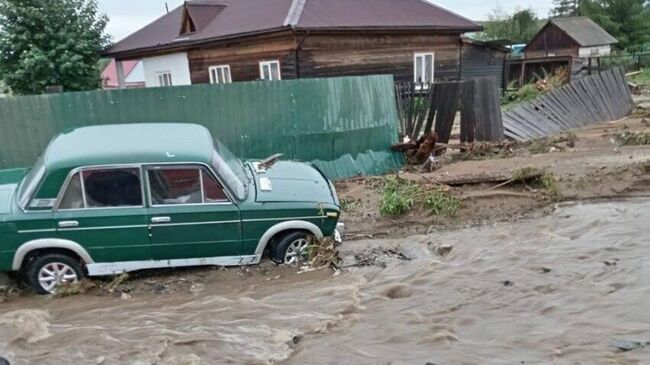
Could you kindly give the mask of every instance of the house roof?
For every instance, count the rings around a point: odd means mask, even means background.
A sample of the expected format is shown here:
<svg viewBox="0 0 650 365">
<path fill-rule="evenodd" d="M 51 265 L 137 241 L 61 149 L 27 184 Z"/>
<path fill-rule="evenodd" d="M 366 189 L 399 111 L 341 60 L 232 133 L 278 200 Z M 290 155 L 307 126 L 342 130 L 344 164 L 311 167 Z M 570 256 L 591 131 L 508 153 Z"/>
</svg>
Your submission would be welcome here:
<svg viewBox="0 0 650 365">
<path fill-rule="evenodd" d="M 437 6 L 425 0 L 199 0 L 189 1 L 112 46 L 105 54 L 111 56 L 116 56 L 162 49 L 188 47 L 195 44 L 276 31 L 287 29 L 305 30 L 376 29 L 422 29 L 464 32 L 480 30 L 482 27 L 468 19 Z M 194 25 L 195 31 L 181 34 L 181 30 L 184 20 L 188 17 Z"/>
<path fill-rule="evenodd" d="M 588 17 L 574 17 L 554 18 L 549 20 L 549 23 L 554 24 L 579 44 L 580 46 L 585 47 L 612 44 L 619 42 L 601 27 Z"/>
<path fill-rule="evenodd" d="M 101 74 L 102 84 L 104 87 L 113 88 L 118 88 L 118 81 L 116 64 L 115 60 L 111 60 L 104 69 Z M 144 84 L 144 77 L 141 77 L 141 80 L 134 80 L 129 76 L 133 76 L 132 74 L 140 62 L 136 60 L 130 60 L 128 61 L 123 61 L 123 68 L 125 77 L 127 80 L 131 79 L 131 82 Z"/>
<path fill-rule="evenodd" d="M 482 41 L 465 37 L 464 37 L 460 40 L 465 44 L 466 44 L 481 48 L 487 48 L 506 53 L 508 53 L 512 50 L 500 44 L 490 41 Z"/>
</svg>

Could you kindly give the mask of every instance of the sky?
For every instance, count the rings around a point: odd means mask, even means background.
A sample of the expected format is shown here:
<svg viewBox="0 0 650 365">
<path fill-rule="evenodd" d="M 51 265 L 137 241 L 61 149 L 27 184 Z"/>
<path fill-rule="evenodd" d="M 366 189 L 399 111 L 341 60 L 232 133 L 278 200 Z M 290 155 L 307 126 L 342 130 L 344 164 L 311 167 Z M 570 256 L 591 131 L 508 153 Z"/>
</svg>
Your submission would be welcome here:
<svg viewBox="0 0 650 365">
<path fill-rule="evenodd" d="M 152 21 L 165 14 L 165 3 L 167 3 L 170 10 L 182 4 L 184 0 L 99 0 L 100 10 L 109 16 L 110 20 L 106 31 L 117 41 L 134 32 Z M 493 9 L 499 7 L 511 13 L 516 7 L 523 8 L 532 7 L 541 18 L 547 16 L 551 7 L 551 0 L 462 0 L 458 1 L 452 0 L 430 0 L 436 4 L 473 20 L 484 20 Z"/>
</svg>

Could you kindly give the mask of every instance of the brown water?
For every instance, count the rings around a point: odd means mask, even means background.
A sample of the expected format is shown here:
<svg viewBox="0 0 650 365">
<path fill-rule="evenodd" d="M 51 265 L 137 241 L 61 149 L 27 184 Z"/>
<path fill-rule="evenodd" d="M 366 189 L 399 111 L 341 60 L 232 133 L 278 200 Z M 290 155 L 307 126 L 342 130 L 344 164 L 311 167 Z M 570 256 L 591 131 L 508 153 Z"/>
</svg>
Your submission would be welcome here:
<svg viewBox="0 0 650 365">
<path fill-rule="evenodd" d="M 613 345 L 618 340 L 650 341 L 650 200 L 567 206 L 542 219 L 386 241 L 377 240 L 349 243 L 345 249 L 349 254 L 371 247 L 399 247 L 412 261 L 385 257 L 386 267 L 351 268 L 335 278 L 326 273 L 294 275 L 291 280 L 242 282 L 241 287 L 224 285 L 195 295 L 173 294 L 126 300 L 89 296 L 62 299 L 32 298 L 0 306 L 0 352 L 17 364 L 422 364 L 650 364 L 650 347 L 619 353 Z"/>
</svg>

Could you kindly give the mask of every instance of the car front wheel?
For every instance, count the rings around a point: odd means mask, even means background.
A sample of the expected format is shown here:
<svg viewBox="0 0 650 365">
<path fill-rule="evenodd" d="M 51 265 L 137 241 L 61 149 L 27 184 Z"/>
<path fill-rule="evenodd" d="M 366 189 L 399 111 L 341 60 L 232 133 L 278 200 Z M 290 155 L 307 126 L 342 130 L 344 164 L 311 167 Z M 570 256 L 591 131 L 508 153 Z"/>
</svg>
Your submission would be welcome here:
<svg viewBox="0 0 650 365">
<path fill-rule="evenodd" d="M 61 284 L 75 283 L 83 278 L 83 272 L 80 262 L 71 257 L 63 254 L 52 253 L 36 257 L 29 263 L 26 272 L 26 277 L 29 284 L 38 294 L 54 294 Z"/>
<path fill-rule="evenodd" d="M 287 264 L 289 265 L 307 261 L 309 258 L 309 246 L 313 236 L 304 232 L 293 232 L 284 236 L 273 245 L 271 249 L 271 257 L 274 262 L 280 264 Z"/>
</svg>

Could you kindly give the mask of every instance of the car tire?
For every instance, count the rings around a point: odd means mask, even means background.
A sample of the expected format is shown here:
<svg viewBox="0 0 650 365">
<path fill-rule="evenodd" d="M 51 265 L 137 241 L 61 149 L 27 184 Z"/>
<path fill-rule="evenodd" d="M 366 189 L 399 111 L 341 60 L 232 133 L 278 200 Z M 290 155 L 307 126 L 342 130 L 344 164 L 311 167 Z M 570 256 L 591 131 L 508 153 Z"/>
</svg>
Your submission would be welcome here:
<svg viewBox="0 0 650 365">
<path fill-rule="evenodd" d="M 76 259 L 64 254 L 53 253 L 38 256 L 30 261 L 25 272 L 26 279 L 31 288 L 37 293 L 43 295 L 50 294 L 54 294 L 58 285 L 62 282 L 76 282 L 84 278 L 84 273 L 80 262 Z"/>
<path fill-rule="evenodd" d="M 271 259 L 278 264 L 288 264 L 286 265 L 295 264 L 301 262 L 301 257 L 304 253 L 304 249 L 309 246 L 313 235 L 303 232 L 293 232 L 282 236 L 271 248 L 270 253 Z"/>
</svg>

